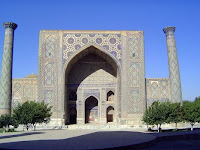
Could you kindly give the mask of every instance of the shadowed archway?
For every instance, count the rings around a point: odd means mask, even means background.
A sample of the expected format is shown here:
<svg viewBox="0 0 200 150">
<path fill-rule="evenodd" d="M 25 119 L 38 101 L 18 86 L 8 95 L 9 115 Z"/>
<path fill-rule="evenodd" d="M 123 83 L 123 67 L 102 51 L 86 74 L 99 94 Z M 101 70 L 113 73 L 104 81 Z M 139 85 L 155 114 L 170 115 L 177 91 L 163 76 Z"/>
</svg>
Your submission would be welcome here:
<svg viewBox="0 0 200 150">
<path fill-rule="evenodd" d="M 107 123 L 110 123 L 114 121 L 114 108 L 111 106 L 108 107 L 106 113 L 107 111 Z"/>
<path fill-rule="evenodd" d="M 86 91 L 90 91 L 91 90 L 98 91 L 97 95 L 100 94 L 102 89 L 108 88 L 112 88 L 116 90 L 117 91 L 119 81 L 118 78 L 118 66 L 114 60 L 107 54 L 96 48 L 97 47 L 90 46 L 73 57 L 69 62 L 65 72 L 65 105 L 65 113 L 69 112 L 68 108 L 72 106 L 76 106 L 77 108 L 77 115 L 81 115 L 76 117 L 81 119 L 81 116 L 86 124 L 89 120 L 86 121 L 85 117 L 86 117 L 85 113 L 83 108 L 86 107 L 83 102 L 79 101 L 84 99 L 84 95 L 88 95 L 89 94 L 84 92 Z M 75 101 L 74 99 L 73 102 L 70 98 L 69 100 L 69 95 L 71 91 L 75 91 L 77 96 Z M 69 122 L 69 115 L 65 115 L 66 117 L 66 122 Z M 106 97 L 105 100 L 103 99 L 99 99 L 101 100 L 106 101 Z M 81 94 L 77 92 L 82 91 Z"/>
<path fill-rule="evenodd" d="M 87 98 L 85 102 L 85 123 L 98 123 L 98 118 L 99 120 L 98 113 L 98 100 L 93 96 L 91 96 Z"/>
</svg>

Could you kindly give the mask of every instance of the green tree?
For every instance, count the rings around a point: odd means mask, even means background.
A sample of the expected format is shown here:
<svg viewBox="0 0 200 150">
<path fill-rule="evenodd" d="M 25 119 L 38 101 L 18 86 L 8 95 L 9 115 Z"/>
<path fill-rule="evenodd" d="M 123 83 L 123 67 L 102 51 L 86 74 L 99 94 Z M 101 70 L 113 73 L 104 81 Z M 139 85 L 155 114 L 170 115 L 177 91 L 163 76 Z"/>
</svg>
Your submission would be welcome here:
<svg viewBox="0 0 200 150">
<path fill-rule="evenodd" d="M 164 123 L 167 123 L 170 112 L 169 105 L 171 104 L 168 102 L 162 102 L 162 103 L 158 101 L 155 101 L 151 106 L 147 108 L 143 116 L 142 120 L 148 125 L 156 125 L 158 129 L 158 131 L 159 133 L 161 129 L 161 125 Z"/>
<path fill-rule="evenodd" d="M 13 111 L 13 118 L 15 118 L 20 124 L 24 124 L 26 127 L 28 131 L 29 127 L 29 124 L 32 124 L 34 127 L 34 131 L 36 128 L 36 123 L 40 123 L 47 122 L 50 120 L 51 113 L 52 115 L 51 110 L 52 106 L 49 106 L 43 102 L 32 102 L 34 101 L 28 102 L 28 101 L 23 104 L 16 107 Z"/>
<path fill-rule="evenodd" d="M 142 120 L 144 122 L 148 125 L 146 126 L 150 125 L 154 125 L 153 115 L 154 117 L 153 111 L 153 107 L 148 107 L 150 108 L 147 108 L 143 115 Z"/>
<path fill-rule="evenodd" d="M 0 118 L 0 128 L 4 128 L 8 130 L 9 130 L 8 127 L 9 129 L 9 125 L 11 125 L 15 127 L 18 127 L 18 125 L 17 121 L 13 119 L 10 115 L 6 114 L 5 115 L 1 115 Z"/>
<path fill-rule="evenodd" d="M 183 115 L 182 108 L 180 103 L 171 103 L 169 106 L 169 112 L 170 110 L 169 115 L 167 119 L 167 123 L 175 123 L 176 128 L 177 130 L 177 123 L 183 121 Z"/>
<path fill-rule="evenodd" d="M 193 127 L 196 122 L 200 122 L 200 103 L 187 101 L 184 101 L 183 104 L 183 117 L 185 121 L 190 123 L 191 125 L 191 131 L 193 131 Z"/>
<path fill-rule="evenodd" d="M 198 97 L 196 97 L 194 102 L 196 102 L 200 103 L 200 96 Z"/>
<path fill-rule="evenodd" d="M 11 119 L 10 115 L 4 114 L 6 115 L 1 115 L 0 118 L 0 128 L 8 128 L 9 125 L 11 125 Z"/>
</svg>

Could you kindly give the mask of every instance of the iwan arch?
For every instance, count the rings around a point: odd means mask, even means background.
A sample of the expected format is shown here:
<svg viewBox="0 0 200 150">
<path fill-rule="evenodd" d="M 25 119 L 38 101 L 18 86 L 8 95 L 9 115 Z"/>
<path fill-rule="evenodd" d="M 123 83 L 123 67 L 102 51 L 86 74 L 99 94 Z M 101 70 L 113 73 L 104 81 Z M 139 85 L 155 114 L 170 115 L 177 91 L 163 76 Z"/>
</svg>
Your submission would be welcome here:
<svg viewBox="0 0 200 150">
<path fill-rule="evenodd" d="M 119 94 L 120 79 L 119 72 L 120 68 L 119 62 L 113 58 L 113 56 L 106 52 L 105 52 L 99 48 L 97 48 L 90 44 L 90 45 L 79 50 L 69 60 L 66 64 L 65 71 L 64 79 L 65 83 L 64 88 L 65 88 L 64 93 L 64 102 L 65 114 L 68 114 L 64 117 L 68 123 L 85 123 L 106 123 L 110 121 L 107 117 L 108 113 L 111 117 L 110 119 L 112 122 L 116 122 L 116 116 L 119 115 L 114 113 L 114 108 L 116 109 L 115 111 L 118 112 Z M 113 110 L 109 110 L 109 108 L 106 108 L 105 105 L 109 105 Z M 101 93 L 104 92 L 104 95 Z"/>
<path fill-rule="evenodd" d="M 170 100 L 174 102 L 182 102 L 180 76 L 176 48 L 174 33 L 175 27 L 168 27 L 163 30 L 166 34 L 168 51 L 169 73 L 171 78 L 145 78 L 144 39 L 143 31 L 79 31 L 57 30 L 44 30 L 40 31 L 38 71 L 38 85 L 36 101 L 44 101 L 53 106 L 53 114 L 50 124 L 55 126 L 69 124 L 98 124 L 102 125 L 111 124 L 126 124 L 135 125 L 142 124 L 141 118 L 145 110 L 153 101 L 157 100 L 161 101 Z M 26 83 L 23 79 L 23 83 L 17 79 L 13 79 L 12 104 L 13 105 L 24 97 L 22 91 L 20 98 L 16 93 L 23 90 Z M 2 113 L 10 109 L 8 104 L 0 107 Z M 1 92 L 0 95 L 7 95 Z M 15 87 L 17 83 L 18 88 Z"/>
</svg>

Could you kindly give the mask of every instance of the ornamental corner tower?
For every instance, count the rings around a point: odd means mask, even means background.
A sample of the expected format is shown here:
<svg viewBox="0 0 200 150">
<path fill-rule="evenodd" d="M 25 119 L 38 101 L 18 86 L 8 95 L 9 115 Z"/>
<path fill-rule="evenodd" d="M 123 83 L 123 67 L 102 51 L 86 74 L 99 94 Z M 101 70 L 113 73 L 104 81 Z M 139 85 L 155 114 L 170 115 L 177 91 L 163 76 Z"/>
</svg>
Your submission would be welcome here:
<svg viewBox="0 0 200 150">
<path fill-rule="evenodd" d="M 168 55 L 169 73 L 170 84 L 171 100 L 173 102 L 182 102 L 182 94 L 181 85 L 180 74 L 178 61 L 176 45 L 174 31 L 175 33 L 175 27 L 165 27 L 163 30 L 166 35 L 167 47 Z"/>
<path fill-rule="evenodd" d="M 13 50 L 14 32 L 14 31 L 17 27 L 17 24 L 11 22 L 7 22 L 3 24 L 3 25 L 5 29 L 4 46 L 3 51 L 2 66 L 1 71 L 0 90 L 0 115 L 5 114 L 10 114 L 11 112 L 11 108 L 12 90 L 12 66 Z"/>
</svg>

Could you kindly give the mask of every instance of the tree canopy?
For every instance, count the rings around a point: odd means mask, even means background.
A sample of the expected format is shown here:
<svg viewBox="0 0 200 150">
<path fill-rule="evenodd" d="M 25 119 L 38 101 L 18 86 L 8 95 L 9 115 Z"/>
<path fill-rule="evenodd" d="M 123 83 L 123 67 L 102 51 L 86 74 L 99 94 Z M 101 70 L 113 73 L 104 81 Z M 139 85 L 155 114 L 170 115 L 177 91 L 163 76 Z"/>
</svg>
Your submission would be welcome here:
<svg viewBox="0 0 200 150">
<path fill-rule="evenodd" d="M 17 121 L 10 116 L 11 115 L 6 114 L 5 115 L 1 115 L 0 118 L 0 128 L 7 128 L 8 130 L 9 125 L 11 125 L 15 127 L 18 127 L 18 125 Z"/>
<path fill-rule="evenodd" d="M 200 122 L 200 103 L 196 101 L 195 102 L 185 101 L 183 103 L 183 118 L 185 121 L 190 123 L 191 125 L 191 130 L 193 130 L 193 126 L 196 122 Z"/>
<path fill-rule="evenodd" d="M 200 103 L 200 96 L 198 97 L 196 97 L 194 102 L 196 102 Z"/>
<path fill-rule="evenodd" d="M 23 124 L 27 126 L 27 131 L 28 129 L 28 124 L 32 124 L 34 126 L 34 130 L 36 126 L 36 123 L 40 123 L 47 122 L 50 120 L 51 113 L 52 115 L 51 110 L 52 106 L 49 106 L 43 102 L 34 102 L 32 101 L 28 102 L 28 101 L 23 104 L 16 107 L 13 111 L 13 118 L 17 120 L 19 124 Z"/>
<path fill-rule="evenodd" d="M 162 124 L 165 123 L 169 123 L 166 121 L 170 121 L 168 119 L 170 112 L 169 105 L 171 104 L 168 102 L 162 102 L 162 103 L 158 101 L 155 101 L 151 106 L 147 108 L 143 116 L 142 120 L 148 125 L 157 125 L 158 129 L 158 133 L 159 132 Z"/>
<path fill-rule="evenodd" d="M 183 115 L 182 108 L 180 103 L 170 103 L 169 108 L 169 115 L 167 119 L 167 123 L 175 123 L 176 125 L 177 128 L 177 123 L 183 121 Z"/>
<path fill-rule="evenodd" d="M 191 130 L 193 130 L 193 127 L 196 122 L 200 123 L 200 97 L 197 97 L 194 102 L 188 101 L 184 101 L 182 106 L 180 103 L 163 102 L 155 101 L 151 106 L 147 108 L 143 116 L 142 120 L 148 125 L 157 125 L 157 128 L 159 124 L 158 132 L 159 130 L 159 129 L 163 123 L 175 123 L 177 128 L 177 123 L 182 121 L 189 122 L 191 125 Z"/>
</svg>

